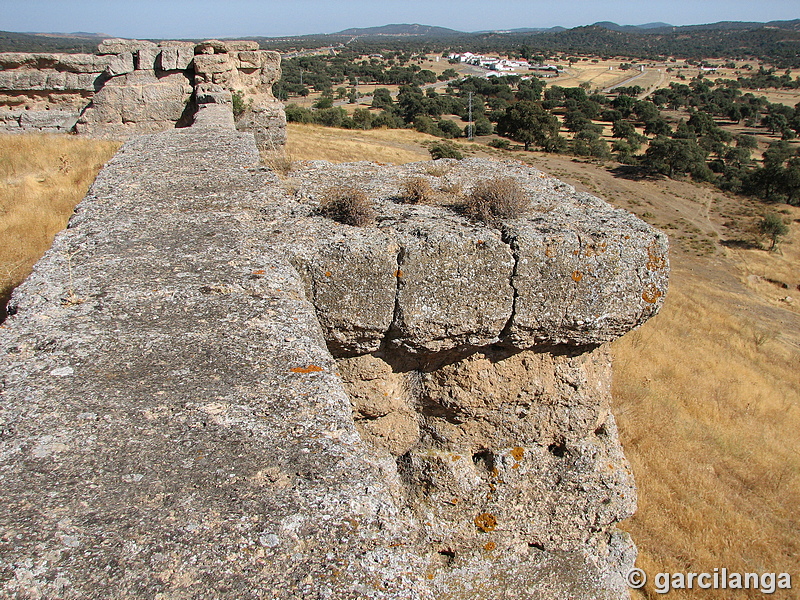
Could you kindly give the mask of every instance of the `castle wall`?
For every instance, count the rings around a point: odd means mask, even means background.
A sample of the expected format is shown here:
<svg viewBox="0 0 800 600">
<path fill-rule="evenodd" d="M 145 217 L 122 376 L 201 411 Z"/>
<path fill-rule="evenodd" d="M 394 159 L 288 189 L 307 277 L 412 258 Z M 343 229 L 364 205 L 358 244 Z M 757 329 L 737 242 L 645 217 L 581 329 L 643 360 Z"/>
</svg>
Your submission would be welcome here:
<svg viewBox="0 0 800 600">
<path fill-rule="evenodd" d="M 107 39 L 100 43 L 97 55 L 78 54 L 0 53 L 0 129 L 5 131 L 74 132 L 88 136 L 124 139 L 133 134 L 149 133 L 191 125 L 197 108 L 195 87 L 200 84 L 214 84 L 227 91 L 239 94 L 246 109 L 240 120 L 240 129 L 256 133 L 259 145 L 265 148 L 282 145 L 285 141 L 285 117 L 282 104 L 272 96 L 272 85 L 280 76 L 280 58 L 279 53 L 259 50 L 257 42 L 213 40 L 199 44 L 187 42 L 153 42 L 138 40 Z"/>
</svg>

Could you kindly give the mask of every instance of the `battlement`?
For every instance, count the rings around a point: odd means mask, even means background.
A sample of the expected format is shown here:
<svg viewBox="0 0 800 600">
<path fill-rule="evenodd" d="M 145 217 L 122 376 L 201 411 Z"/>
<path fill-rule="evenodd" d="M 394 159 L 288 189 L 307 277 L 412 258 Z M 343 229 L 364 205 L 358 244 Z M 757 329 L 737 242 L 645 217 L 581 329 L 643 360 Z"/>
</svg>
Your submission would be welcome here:
<svg viewBox="0 0 800 600">
<path fill-rule="evenodd" d="M 274 148 L 285 143 L 285 116 L 282 105 L 272 95 L 272 85 L 281 77 L 280 56 L 277 52 L 259 50 L 258 42 L 209 40 L 201 43 L 166 41 L 158 43 L 139 40 L 107 39 L 100 42 L 98 55 L 76 54 L 0 53 L 0 129 L 7 131 L 75 132 L 94 137 L 125 139 L 131 135 L 156 132 L 191 125 L 202 102 L 198 102 L 198 88 L 211 85 L 228 92 L 237 94 L 244 110 L 236 125 L 240 130 L 254 133 L 260 147 Z"/>
</svg>

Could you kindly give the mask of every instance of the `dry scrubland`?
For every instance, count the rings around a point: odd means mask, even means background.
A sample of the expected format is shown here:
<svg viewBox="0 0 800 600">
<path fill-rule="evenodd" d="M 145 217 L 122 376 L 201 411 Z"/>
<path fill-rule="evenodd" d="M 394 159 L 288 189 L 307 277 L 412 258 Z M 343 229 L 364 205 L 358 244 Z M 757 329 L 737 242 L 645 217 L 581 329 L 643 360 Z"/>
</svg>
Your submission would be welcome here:
<svg viewBox="0 0 800 600">
<path fill-rule="evenodd" d="M 64 136 L 0 135 L 0 241 L 0 303 L 4 307 L 11 290 L 28 275 L 33 265 L 49 247 L 55 234 L 64 228 L 75 206 L 83 197 L 100 168 L 114 153 L 119 146 L 119 142 L 97 141 Z"/>
<path fill-rule="evenodd" d="M 800 285 L 800 209 L 784 207 L 783 217 L 791 221 L 791 233 L 776 254 L 736 245 L 722 246 L 720 241 L 753 237 L 750 228 L 764 206 L 728 197 L 712 187 L 662 179 L 636 181 L 613 175 L 605 166 L 542 153 L 503 153 L 475 145 L 463 145 L 464 150 L 526 161 L 635 213 L 669 232 L 673 244 L 671 289 L 660 315 L 612 345 L 615 360 L 615 408 L 627 456 L 633 465 L 639 488 L 639 513 L 624 526 L 632 533 L 640 549 L 639 565 L 651 575 L 663 571 L 702 572 L 724 567 L 739 571 L 791 571 L 795 590 L 800 586 L 800 408 Z M 61 228 L 101 163 L 110 156 L 116 145 L 69 138 L 1 137 L 3 157 L 2 238 L 2 269 L 17 279 L 48 245 L 53 232 Z M 290 123 L 288 153 L 293 160 L 370 160 L 394 164 L 427 159 L 426 145 L 437 139 L 405 130 L 346 131 Z M 730 593 L 671 591 L 671 598 L 730 598 Z M 762 598 L 761 592 L 742 592 L 736 598 Z M 641 597 L 660 598 L 648 585 Z M 792 598 L 777 592 L 772 598 Z"/>
</svg>

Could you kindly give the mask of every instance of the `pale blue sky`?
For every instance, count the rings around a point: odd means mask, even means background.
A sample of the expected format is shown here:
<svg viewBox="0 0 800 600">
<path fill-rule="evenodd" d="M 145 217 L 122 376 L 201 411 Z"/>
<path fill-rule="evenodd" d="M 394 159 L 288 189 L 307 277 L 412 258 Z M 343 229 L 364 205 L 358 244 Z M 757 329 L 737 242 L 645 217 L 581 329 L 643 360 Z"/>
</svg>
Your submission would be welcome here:
<svg viewBox="0 0 800 600">
<path fill-rule="evenodd" d="M 99 32 L 122 37 L 159 38 L 199 38 L 249 36 L 272 36 L 335 32 L 350 27 L 365 27 L 396 23 L 419 23 L 469 31 L 526 27 L 577 26 L 604 20 L 625 24 L 638 24 L 661 21 L 676 25 L 706 23 L 724 20 L 753 21 L 787 20 L 800 18 L 800 3 L 796 0 L 570 0 L 558 2 L 551 0 L 298 0 L 291 1 L 247 0 L 0 0 L 0 30 L 23 32 Z"/>
</svg>

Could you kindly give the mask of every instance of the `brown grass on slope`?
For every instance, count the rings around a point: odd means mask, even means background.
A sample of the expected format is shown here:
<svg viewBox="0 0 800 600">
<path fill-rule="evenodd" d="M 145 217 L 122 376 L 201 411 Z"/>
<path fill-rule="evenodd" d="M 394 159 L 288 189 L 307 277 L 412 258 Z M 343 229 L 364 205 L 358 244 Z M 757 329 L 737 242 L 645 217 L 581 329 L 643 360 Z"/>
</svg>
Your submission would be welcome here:
<svg viewBox="0 0 800 600">
<path fill-rule="evenodd" d="M 800 353 L 792 342 L 745 318 L 731 305 L 743 298 L 724 291 L 686 268 L 673 271 L 669 294 L 662 312 L 642 327 L 612 344 L 614 359 L 614 397 L 624 450 L 633 467 L 639 491 L 639 511 L 625 526 L 640 548 L 639 566 L 652 578 L 659 572 L 712 572 L 716 568 L 739 572 L 790 572 L 796 579 L 800 562 L 800 524 L 797 513 L 800 497 Z M 730 590 L 671 591 L 671 598 L 730 598 Z M 736 591 L 736 598 L 762 598 L 760 590 Z M 644 596 L 648 598 L 660 597 L 649 582 Z M 795 598 L 779 590 L 771 598 Z"/>
<path fill-rule="evenodd" d="M 89 140 L 65 136 L 19 135 L 0 135 L 0 250 L 0 319 L 5 316 L 4 307 L 11 292 L 30 272 L 33 265 L 50 246 L 56 233 L 64 228 L 76 205 L 83 197 L 100 168 L 114 153 L 119 146 L 118 142 Z"/>
</svg>

